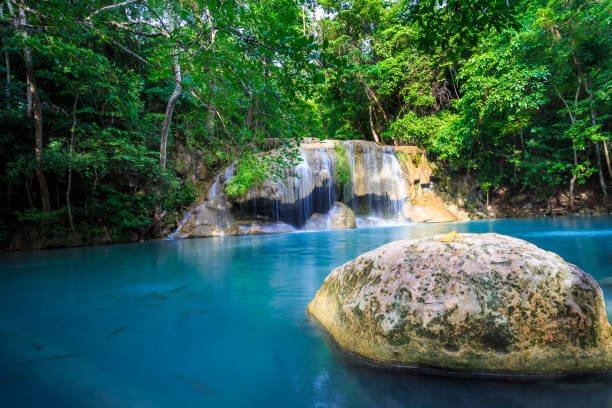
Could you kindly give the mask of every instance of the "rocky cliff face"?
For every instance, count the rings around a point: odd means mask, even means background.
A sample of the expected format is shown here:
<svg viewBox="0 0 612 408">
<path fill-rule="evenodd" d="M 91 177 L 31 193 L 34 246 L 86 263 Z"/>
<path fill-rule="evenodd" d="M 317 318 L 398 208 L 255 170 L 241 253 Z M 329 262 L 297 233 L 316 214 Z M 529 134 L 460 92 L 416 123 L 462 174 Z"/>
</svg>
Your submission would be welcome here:
<svg viewBox="0 0 612 408">
<path fill-rule="evenodd" d="M 217 177 L 208 195 L 206 202 L 191 211 L 172 237 L 181 238 L 218 235 L 283 232 L 293 229 L 322 229 L 354 227 L 352 220 L 356 218 L 355 226 L 375 225 L 378 221 L 402 223 L 409 222 L 438 222 L 468 219 L 456 206 L 448 205 L 436 193 L 431 182 L 432 169 L 423 151 L 415 147 L 404 146 L 400 147 L 384 146 L 365 141 L 333 141 L 327 140 L 304 143 L 298 148 L 301 161 L 297 166 L 286 170 L 283 178 L 268 178 L 261 185 L 252 187 L 243 197 L 231 202 L 223 194 L 224 184 L 233 174 L 233 166 L 227 169 Z M 339 160 L 347 160 L 350 168 L 350 179 L 341 185 L 338 175 Z"/>
</svg>

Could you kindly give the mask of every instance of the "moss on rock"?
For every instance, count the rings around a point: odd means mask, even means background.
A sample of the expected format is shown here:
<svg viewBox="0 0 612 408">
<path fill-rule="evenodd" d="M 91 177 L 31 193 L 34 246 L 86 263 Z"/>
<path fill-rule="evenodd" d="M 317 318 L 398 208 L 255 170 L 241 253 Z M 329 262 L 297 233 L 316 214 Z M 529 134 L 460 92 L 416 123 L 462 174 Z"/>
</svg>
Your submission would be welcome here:
<svg viewBox="0 0 612 408">
<path fill-rule="evenodd" d="M 378 363 L 394 366 L 417 366 L 464 371 L 500 374 L 541 375 L 578 374 L 612 369 L 612 338 L 601 290 L 591 276 L 558 256 L 519 239 L 496 234 L 460 234 L 450 241 L 440 235 L 416 240 L 394 242 L 362 255 L 331 272 L 308 307 L 310 314 L 319 321 L 341 348 Z"/>
</svg>

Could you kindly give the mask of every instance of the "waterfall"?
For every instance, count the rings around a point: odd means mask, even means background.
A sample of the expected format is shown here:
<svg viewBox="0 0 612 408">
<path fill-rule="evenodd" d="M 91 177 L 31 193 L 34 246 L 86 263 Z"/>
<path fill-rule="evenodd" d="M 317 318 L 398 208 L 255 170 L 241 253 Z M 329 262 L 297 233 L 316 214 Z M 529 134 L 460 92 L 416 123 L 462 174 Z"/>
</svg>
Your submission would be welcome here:
<svg viewBox="0 0 612 408">
<path fill-rule="evenodd" d="M 352 172 L 352 198 L 349 206 L 359 215 L 391 218 L 396 217 L 401 213 L 403 204 L 407 196 L 403 171 L 392 146 L 380 146 L 372 142 L 359 142 L 351 141 L 344 143 L 350 161 Z"/>
<path fill-rule="evenodd" d="M 334 162 L 330 153 L 334 148 L 333 142 L 326 142 L 299 149 L 299 164 L 292 168 L 284 170 L 283 177 L 277 180 L 266 180 L 263 185 L 250 190 L 245 198 L 240 202 L 239 211 L 244 216 L 253 215 L 279 222 L 284 222 L 299 227 L 303 226 L 308 218 L 315 213 L 324 213 L 329 211 L 336 197 L 333 176 Z"/>
<path fill-rule="evenodd" d="M 254 216 L 277 222 L 286 222 L 300 229 L 314 213 L 322 214 L 327 213 L 339 197 L 356 213 L 361 216 L 385 218 L 396 218 L 401 215 L 403 203 L 407 197 L 404 174 L 392 147 L 380 146 L 373 142 L 355 141 L 343 142 L 341 146 L 346 152 L 351 168 L 351 179 L 350 186 L 337 186 L 334 179 L 334 171 L 336 164 L 336 141 L 322 141 L 303 145 L 299 150 L 300 163 L 285 172 L 281 180 L 265 182 L 263 186 L 253 188 L 240 203 L 240 212 L 243 217 Z"/>
<path fill-rule="evenodd" d="M 355 214 L 357 227 L 405 223 L 409 221 L 405 216 L 407 199 L 414 200 L 416 194 L 421 194 L 419 180 L 428 180 L 431 172 L 425 159 L 421 160 L 422 151 L 415 147 L 396 148 L 365 141 L 320 141 L 310 140 L 299 147 L 299 163 L 292 167 L 285 168 L 281 177 L 270 176 L 260 185 L 252 187 L 241 199 L 230 203 L 223 193 L 224 185 L 234 175 L 235 165 L 230 166 L 218 174 L 208 193 L 206 202 L 188 212 L 176 231 L 169 238 L 178 237 L 220 235 L 229 234 L 285 232 L 294 229 L 330 229 L 332 210 L 340 201 Z M 335 172 L 338 160 L 338 145 L 345 151 L 351 169 L 350 182 L 342 187 L 336 183 Z M 402 151 L 403 167 L 398 158 L 395 151 Z"/>
<path fill-rule="evenodd" d="M 208 228 L 204 231 L 203 235 L 224 235 L 232 220 L 231 214 L 229 210 L 230 205 L 223 191 L 224 183 L 230 180 L 234 173 L 235 169 L 235 164 L 233 163 L 224 170 L 225 171 L 218 173 L 208 192 L 206 202 L 188 211 L 175 231 L 169 235 L 166 239 L 184 238 L 188 236 L 191 231 L 183 231 L 186 225 L 194 220 L 200 224 L 194 228 L 205 226 Z"/>
</svg>

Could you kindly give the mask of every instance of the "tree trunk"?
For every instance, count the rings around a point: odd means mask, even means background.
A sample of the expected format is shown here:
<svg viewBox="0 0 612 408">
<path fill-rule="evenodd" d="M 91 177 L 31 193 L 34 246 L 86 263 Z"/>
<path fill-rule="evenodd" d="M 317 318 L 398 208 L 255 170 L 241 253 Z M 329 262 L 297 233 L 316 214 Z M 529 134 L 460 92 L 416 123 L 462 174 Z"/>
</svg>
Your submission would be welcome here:
<svg viewBox="0 0 612 408">
<path fill-rule="evenodd" d="M 602 144 L 603 144 L 604 151 L 604 155 L 606 160 L 608 171 L 611 178 L 612 180 L 612 169 L 609 152 L 607 140 L 603 140 Z"/>
<path fill-rule="evenodd" d="M 214 89 L 215 85 L 214 76 L 215 71 L 213 70 L 211 73 L 211 77 L 209 81 L 209 93 L 208 112 L 208 116 L 206 126 L 208 135 L 212 138 L 214 137 L 215 125 L 216 106 L 215 103 L 215 93 Z M 213 28 L 211 32 L 211 42 L 210 47 L 211 53 L 215 54 L 214 53 L 215 37 L 216 37 L 217 29 Z"/>
<path fill-rule="evenodd" d="M 32 118 L 32 112 L 33 100 L 31 86 L 29 78 L 26 77 L 26 117 L 31 118 Z"/>
<path fill-rule="evenodd" d="M 175 87 L 168 101 L 161 133 L 160 156 L 160 162 L 162 169 L 166 169 L 166 153 L 167 139 L 175 105 L 182 92 L 182 88 L 181 69 L 179 64 L 178 55 L 175 55 L 173 64 L 174 72 L 174 77 Z"/>
<path fill-rule="evenodd" d="M 597 126 L 597 115 L 594 106 L 594 99 L 593 94 L 592 87 L 589 75 L 587 73 L 586 78 L 587 82 L 586 82 L 588 97 L 589 95 L 590 110 L 590 114 L 592 126 Z M 606 140 L 603 140 L 604 153 L 609 174 L 612 179 L 612 168 Z"/>
<path fill-rule="evenodd" d="M 75 130 L 76 126 L 76 109 L 80 90 L 76 93 L 73 106 L 72 119 L 73 119 L 72 126 L 70 132 L 70 146 L 69 150 L 70 154 L 70 157 L 68 165 L 68 180 L 66 194 L 66 204 L 69 222 L 72 231 L 75 237 L 78 237 L 74 224 L 73 215 L 72 216 L 70 197 L 72 181 L 72 155 L 74 151 Z"/>
<path fill-rule="evenodd" d="M 366 93 L 370 101 L 375 103 L 378 108 L 381 112 L 385 121 L 385 123 L 389 123 L 390 122 L 389 118 L 384 109 L 379 99 L 378 98 L 368 85 L 367 85 L 364 80 L 363 83 L 366 89 Z"/>
<path fill-rule="evenodd" d="M 165 113 L 164 122 L 162 128 L 160 146 L 160 163 L 162 170 L 166 169 L 166 163 L 167 139 L 175 105 L 182 92 L 182 85 L 181 70 L 179 62 L 177 50 L 174 50 L 173 65 L 175 87 L 168 101 Z M 164 179 L 162 174 L 161 184 L 158 193 L 158 202 L 154 216 L 153 224 L 141 232 L 141 240 L 148 234 L 151 229 L 153 229 L 153 234 L 157 235 L 160 229 L 161 222 L 166 213 L 165 211 L 162 211 L 162 202 L 161 198 L 164 187 Z"/>
<path fill-rule="evenodd" d="M 582 68 L 582 66 L 575 53 L 572 48 L 571 53 L 574 63 L 576 66 L 584 86 L 589 99 L 590 106 L 591 126 L 597 126 L 595 111 L 593 105 L 593 97 L 591 88 L 590 88 L 588 80 Z M 599 143 L 599 141 L 595 141 L 596 157 L 597 165 L 598 167 L 599 179 L 603 195 L 607 198 L 607 191 L 606 186 L 601 160 L 601 153 Z"/>
<path fill-rule="evenodd" d="M 25 178 L 25 185 L 26 193 L 30 209 L 34 209 L 34 208 L 31 191 L 31 182 L 30 177 L 26 175 Z"/>
<path fill-rule="evenodd" d="M 245 127 L 248 129 L 251 129 L 253 124 L 254 106 L 255 102 L 252 98 L 251 100 L 251 104 L 250 104 L 245 123 Z"/>
<path fill-rule="evenodd" d="M 26 43 L 24 43 L 23 50 L 28 88 L 28 94 L 31 98 L 33 113 L 34 128 L 35 150 L 35 171 L 39 184 L 42 209 L 45 213 L 51 211 L 50 198 L 47 181 L 45 176 L 41 169 L 43 145 L 43 119 L 42 108 L 35 77 L 35 71 L 30 49 Z M 23 28 L 27 23 L 25 11 L 22 7 L 19 7 L 19 19 L 16 23 L 16 29 L 22 33 L 24 41 L 27 41 L 28 34 Z"/>
<path fill-rule="evenodd" d="M 574 170 L 571 177 L 570 182 L 569 195 L 570 193 L 570 209 L 574 210 L 575 204 L 575 199 L 574 190 L 575 184 L 577 177 L 576 171 L 577 167 L 577 154 L 575 146 L 575 144 L 573 144 L 572 149 L 573 153 L 574 165 Z"/>
<path fill-rule="evenodd" d="M 373 137 L 375 142 L 378 143 L 380 143 L 380 141 L 377 133 L 375 129 L 375 124 L 373 118 L 373 106 L 371 103 L 369 106 L 369 116 L 371 131 Z"/>
<path fill-rule="evenodd" d="M 575 201 L 574 190 L 575 184 L 577 177 L 577 173 L 578 165 L 577 154 L 575 142 L 572 137 L 572 145 L 573 159 L 574 167 L 570 181 L 569 191 L 570 197 L 570 208 L 573 210 L 575 206 Z M 553 82 L 553 87 L 554 87 L 559 97 L 565 106 L 568 112 L 570 119 L 572 128 L 575 124 L 575 117 L 566 100 L 557 88 Z M 578 80 L 578 85 L 575 96 L 574 103 L 574 107 L 577 113 L 578 109 L 578 101 L 580 92 L 581 84 L 580 80 Z M 521 129 L 521 143 L 523 140 L 523 132 Z"/>
<path fill-rule="evenodd" d="M 607 197 L 607 191 L 604 177 L 602 169 L 601 156 L 600 148 L 599 143 L 597 140 L 595 143 L 596 152 L 596 156 L 599 176 L 600 186 L 601 186 L 604 197 Z"/>
<path fill-rule="evenodd" d="M 6 78 L 6 106 L 7 112 L 10 108 L 10 90 L 11 76 L 10 57 L 8 51 L 5 51 L 5 56 Z"/>
</svg>

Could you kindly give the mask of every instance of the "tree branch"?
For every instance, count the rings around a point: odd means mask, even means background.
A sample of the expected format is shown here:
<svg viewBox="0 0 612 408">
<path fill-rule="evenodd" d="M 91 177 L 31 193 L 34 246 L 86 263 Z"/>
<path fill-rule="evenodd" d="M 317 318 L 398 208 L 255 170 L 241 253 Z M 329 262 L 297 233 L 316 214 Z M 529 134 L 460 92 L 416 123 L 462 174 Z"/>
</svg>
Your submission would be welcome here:
<svg viewBox="0 0 612 408">
<path fill-rule="evenodd" d="M 111 42 L 116 46 L 120 48 L 127 53 L 131 55 L 143 63 L 148 64 L 149 61 L 118 42 L 111 37 L 105 36 L 91 23 L 85 23 L 79 22 L 78 24 L 82 26 L 86 31 L 90 31 L 87 27 L 92 28 L 95 33 L 99 35 L 104 39 Z"/>
<path fill-rule="evenodd" d="M 123 2 L 109 5 L 101 8 L 97 10 L 93 13 L 86 17 L 85 21 L 90 21 L 92 17 L 96 16 L 96 15 L 108 10 L 116 8 L 121 7 L 137 2 L 139 0 L 128 0 Z"/>
<path fill-rule="evenodd" d="M 124 22 L 110 21 L 108 22 L 104 22 L 104 24 L 118 28 L 127 31 L 136 35 L 148 37 L 156 37 L 163 36 L 170 39 L 170 35 L 165 31 L 160 31 L 149 33 L 134 29 L 128 26 L 131 25 L 142 24 L 146 25 L 153 26 L 152 24 L 141 21 L 135 22 Z"/>
</svg>

